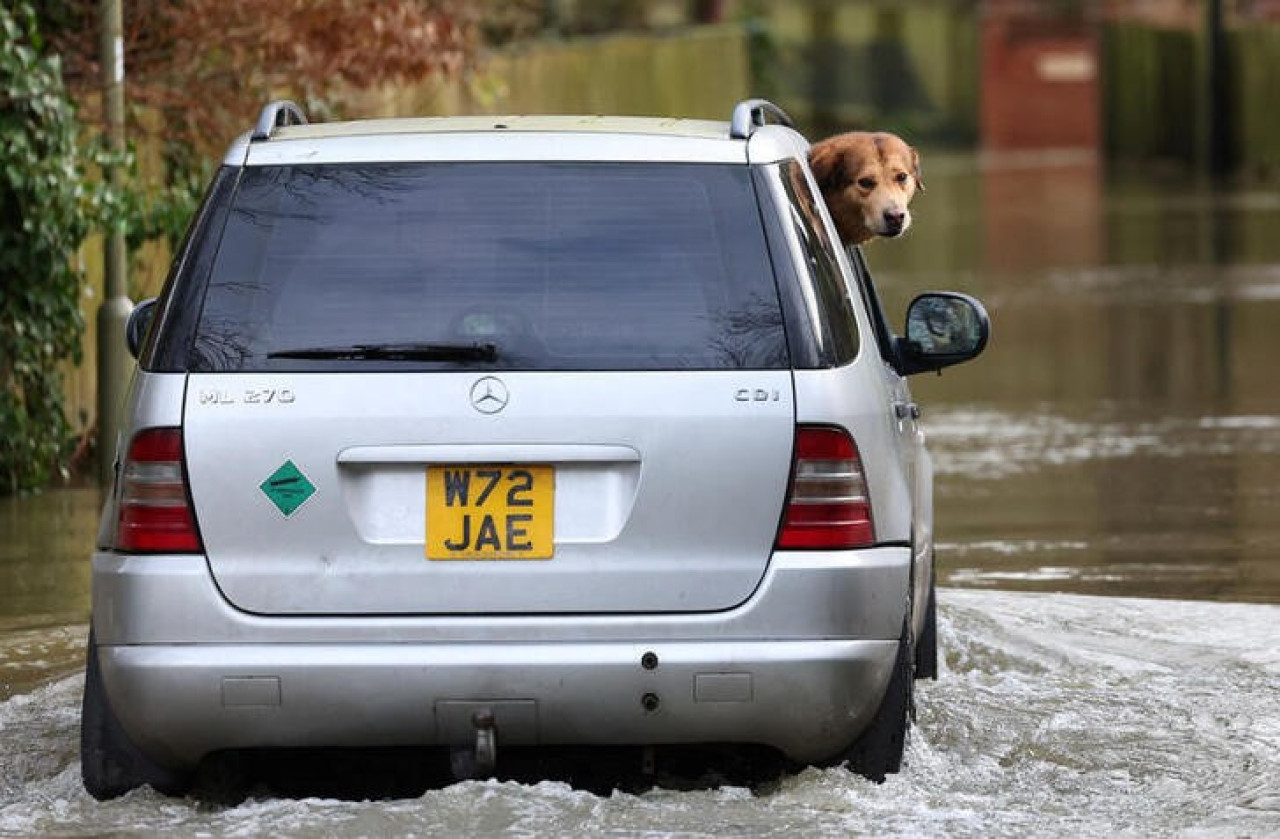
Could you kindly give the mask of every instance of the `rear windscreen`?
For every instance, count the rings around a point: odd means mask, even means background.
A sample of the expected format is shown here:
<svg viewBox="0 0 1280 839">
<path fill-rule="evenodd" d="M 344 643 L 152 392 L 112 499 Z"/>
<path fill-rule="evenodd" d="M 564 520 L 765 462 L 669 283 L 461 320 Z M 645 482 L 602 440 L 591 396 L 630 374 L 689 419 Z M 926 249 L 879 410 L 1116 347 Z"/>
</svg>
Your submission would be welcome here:
<svg viewBox="0 0 1280 839">
<path fill-rule="evenodd" d="M 219 245 L 189 357 L 192 371 L 483 369 L 517 370 L 786 368 L 788 361 L 783 321 L 749 171 L 745 166 L 679 164 L 402 163 L 329 166 L 251 167 L 242 172 Z"/>
</svg>

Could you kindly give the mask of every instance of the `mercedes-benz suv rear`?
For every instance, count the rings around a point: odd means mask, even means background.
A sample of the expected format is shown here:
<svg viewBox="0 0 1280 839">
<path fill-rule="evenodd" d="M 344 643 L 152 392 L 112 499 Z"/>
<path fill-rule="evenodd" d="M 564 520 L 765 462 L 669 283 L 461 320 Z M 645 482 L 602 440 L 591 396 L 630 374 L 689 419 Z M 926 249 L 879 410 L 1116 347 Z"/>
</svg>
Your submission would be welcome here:
<svg viewBox="0 0 1280 839">
<path fill-rule="evenodd" d="M 274 102 L 226 155 L 160 297 L 139 306 L 129 327 L 140 364 L 128 402 L 115 484 L 93 562 L 93 613 L 82 732 L 84 782 L 103 798 L 144 783 L 177 792 L 203 756 L 231 748 L 433 745 L 452 746 L 476 772 L 492 771 L 506 746 L 731 743 L 769 745 L 793 761 L 848 761 L 873 778 L 898 769 L 915 668 L 930 669 L 917 639 L 933 630 L 930 467 L 902 375 L 906 355 L 922 370 L 976 355 L 987 330 L 978 304 L 957 296 L 929 295 L 917 309 L 965 328 L 967 345 L 937 350 L 887 334 L 860 254 L 837 248 L 795 130 L 765 122 L 774 107 L 756 100 L 739 106 L 732 124 L 611 118 L 383 120 L 310 126 L 292 104 Z"/>
</svg>

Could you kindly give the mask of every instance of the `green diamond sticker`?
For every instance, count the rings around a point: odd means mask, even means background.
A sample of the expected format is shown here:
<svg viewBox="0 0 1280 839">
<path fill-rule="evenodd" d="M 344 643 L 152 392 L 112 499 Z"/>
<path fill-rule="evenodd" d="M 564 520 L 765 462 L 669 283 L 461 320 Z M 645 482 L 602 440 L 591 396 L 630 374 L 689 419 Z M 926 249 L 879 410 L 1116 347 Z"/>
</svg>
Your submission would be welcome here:
<svg viewBox="0 0 1280 839">
<path fill-rule="evenodd" d="M 316 489 L 291 460 L 287 461 L 262 483 L 259 487 L 268 498 L 287 518 L 315 493 Z"/>
</svg>

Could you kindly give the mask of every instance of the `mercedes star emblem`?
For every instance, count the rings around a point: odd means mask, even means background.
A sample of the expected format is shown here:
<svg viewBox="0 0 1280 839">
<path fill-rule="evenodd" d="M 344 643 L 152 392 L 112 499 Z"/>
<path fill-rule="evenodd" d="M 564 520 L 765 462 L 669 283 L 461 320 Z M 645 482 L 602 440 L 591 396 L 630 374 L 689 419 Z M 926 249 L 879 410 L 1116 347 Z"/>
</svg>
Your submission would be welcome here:
<svg viewBox="0 0 1280 839">
<path fill-rule="evenodd" d="M 493 414 L 499 412 L 505 408 L 509 400 L 509 394 L 506 386 L 499 378 L 487 376 L 476 381 L 470 391 L 471 403 L 476 410 L 484 414 Z"/>
</svg>

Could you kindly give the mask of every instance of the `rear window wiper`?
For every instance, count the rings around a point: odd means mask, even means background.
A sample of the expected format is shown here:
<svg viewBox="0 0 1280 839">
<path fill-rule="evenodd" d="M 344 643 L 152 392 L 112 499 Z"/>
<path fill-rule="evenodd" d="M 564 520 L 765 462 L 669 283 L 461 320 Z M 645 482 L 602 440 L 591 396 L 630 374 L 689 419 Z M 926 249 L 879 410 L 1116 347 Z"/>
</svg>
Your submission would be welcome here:
<svg viewBox="0 0 1280 839">
<path fill-rule="evenodd" d="M 499 349 L 493 343 L 382 343 L 378 344 L 360 344 L 319 347 L 309 347 L 272 351 L 267 354 L 267 358 L 361 360 L 450 361 L 496 361 Z"/>
</svg>

